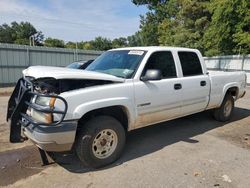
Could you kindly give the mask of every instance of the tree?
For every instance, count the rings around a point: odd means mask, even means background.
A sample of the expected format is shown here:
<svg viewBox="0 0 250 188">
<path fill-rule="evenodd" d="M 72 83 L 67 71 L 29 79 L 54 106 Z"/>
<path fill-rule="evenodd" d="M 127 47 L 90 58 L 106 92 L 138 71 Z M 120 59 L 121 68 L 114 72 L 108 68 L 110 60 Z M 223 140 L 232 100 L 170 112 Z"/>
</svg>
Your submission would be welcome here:
<svg viewBox="0 0 250 188">
<path fill-rule="evenodd" d="M 147 16 L 141 16 L 140 27 L 141 30 L 140 31 L 141 39 L 144 46 L 150 46 L 159 45 L 158 36 L 159 38 L 158 31 L 158 25 L 159 23 L 155 15 L 151 12 L 150 12 L 145 15 Z"/>
<path fill-rule="evenodd" d="M 94 50 L 94 46 L 93 48 L 92 43 L 87 41 L 88 42 L 83 42 L 83 46 L 82 49 L 89 50 Z"/>
<path fill-rule="evenodd" d="M 66 48 L 70 48 L 75 49 L 76 47 L 79 48 L 78 43 L 77 46 L 75 42 L 68 41 L 70 42 L 67 42 L 65 46 Z"/>
<path fill-rule="evenodd" d="M 159 34 L 158 29 L 159 23 L 161 23 L 165 17 L 165 13 L 169 12 L 165 10 L 168 0 L 132 0 L 133 3 L 138 6 L 139 5 L 145 5 L 147 6 L 149 11 L 143 16 L 139 16 L 141 17 L 140 24 L 140 36 L 142 45 L 145 46 L 159 45 Z"/>
<path fill-rule="evenodd" d="M 150 45 L 159 43 L 159 45 L 181 46 L 186 47 L 197 48 L 201 50 L 204 54 L 209 56 L 214 55 L 225 55 L 238 53 L 240 52 L 245 54 L 250 53 L 250 0 L 132 0 L 133 3 L 137 5 L 145 5 L 148 7 L 148 11 L 145 16 L 141 17 L 140 33 L 142 37 L 142 41 L 144 45 Z"/>
<path fill-rule="evenodd" d="M 91 46 L 90 41 L 82 41 L 78 43 L 77 42 L 77 47 L 80 49 L 89 50 L 93 50 L 94 49 L 92 45 Z"/>
<path fill-rule="evenodd" d="M 203 36 L 206 30 L 209 26 L 211 15 L 207 8 L 208 1 L 203 0 L 195 1 L 186 0 L 178 1 L 172 1 L 174 0 L 168 2 L 168 8 L 165 9 L 168 10 L 168 14 L 159 25 L 158 29 L 159 35 L 159 43 L 162 45 L 180 46 L 185 47 L 196 48 L 200 49 L 200 51 L 204 52 Z"/>
<path fill-rule="evenodd" d="M 54 47 L 63 48 L 65 47 L 64 41 L 59 39 L 51 38 L 50 37 L 48 38 L 44 41 L 44 46 L 50 47 Z"/>
<path fill-rule="evenodd" d="M 11 27 L 9 25 L 5 24 L 4 24 L 0 26 L 0 42 L 3 43 L 13 43 L 14 39 L 13 35 L 13 31 Z"/>
<path fill-rule="evenodd" d="M 41 45 L 41 44 L 43 40 L 43 35 L 41 31 L 37 31 L 33 25 L 28 22 L 22 22 L 18 23 L 16 22 L 12 22 L 10 26 L 6 24 L 4 24 L 1 26 L 0 27 L 0 42 L 6 43 L 10 43 L 23 44 L 28 45 L 30 40 L 31 35 L 33 38 L 34 36 L 34 41 L 36 45 Z"/>
<path fill-rule="evenodd" d="M 136 34 L 127 37 L 128 45 L 129 46 L 143 46 L 141 33 L 139 32 L 134 33 Z"/>
<path fill-rule="evenodd" d="M 156 7 L 162 4 L 166 4 L 169 0 L 132 0 L 133 3 L 138 6 L 139 5 L 145 5 L 147 6 L 149 10 L 153 10 L 157 8 Z"/>
<path fill-rule="evenodd" d="M 90 43 L 90 44 L 93 48 L 93 50 L 108 50 L 112 48 L 112 43 L 110 39 L 104 38 L 100 36 L 98 37 L 97 37 L 93 40 L 88 42 Z"/>
<path fill-rule="evenodd" d="M 127 45 L 127 38 L 121 37 L 119 38 L 117 38 L 112 41 L 112 48 L 126 47 Z"/>
<path fill-rule="evenodd" d="M 201 49 L 199 50 L 204 51 L 203 38 L 204 32 L 209 25 L 210 21 L 211 15 L 207 7 L 209 0 L 132 0 L 137 5 L 147 5 L 149 10 L 145 16 L 141 17 L 141 21 L 140 30 L 142 37 L 142 41 L 144 45 L 157 45 L 174 46 L 178 46 L 196 48 Z"/>
<path fill-rule="evenodd" d="M 250 53 L 250 0 L 212 0 L 209 7 L 212 14 L 213 14 L 212 19 L 210 26 L 206 32 L 204 38 L 204 42 L 206 49 L 206 55 L 216 55 L 220 54 L 222 55 L 239 53 L 241 50 L 241 53 Z"/>
<path fill-rule="evenodd" d="M 23 44 L 28 45 L 30 40 L 29 38 L 33 35 L 37 33 L 36 29 L 29 23 L 27 22 L 22 22 L 19 24 L 16 22 L 12 22 L 11 25 L 12 25 L 12 29 L 16 32 L 14 33 L 15 37 L 15 41 L 14 42 L 18 44 Z"/>
</svg>

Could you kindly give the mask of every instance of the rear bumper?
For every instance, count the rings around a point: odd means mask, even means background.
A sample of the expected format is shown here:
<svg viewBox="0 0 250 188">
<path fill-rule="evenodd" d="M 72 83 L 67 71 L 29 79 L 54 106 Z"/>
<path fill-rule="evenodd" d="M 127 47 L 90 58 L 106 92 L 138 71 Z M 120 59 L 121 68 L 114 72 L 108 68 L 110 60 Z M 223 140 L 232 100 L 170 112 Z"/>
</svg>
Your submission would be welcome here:
<svg viewBox="0 0 250 188">
<path fill-rule="evenodd" d="M 76 131 L 77 127 L 77 121 L 63 121 L 62 123 L 56 126 L 35 126 L 31 124 L 28 126 L 22 126 L 22 131 L 24 135 L 28 138 L 37 146 L 42 149 L 46 151 L 56 151 L 54 152 L 68 151 L 72 148 L 75 138 Z"/>
</svg>

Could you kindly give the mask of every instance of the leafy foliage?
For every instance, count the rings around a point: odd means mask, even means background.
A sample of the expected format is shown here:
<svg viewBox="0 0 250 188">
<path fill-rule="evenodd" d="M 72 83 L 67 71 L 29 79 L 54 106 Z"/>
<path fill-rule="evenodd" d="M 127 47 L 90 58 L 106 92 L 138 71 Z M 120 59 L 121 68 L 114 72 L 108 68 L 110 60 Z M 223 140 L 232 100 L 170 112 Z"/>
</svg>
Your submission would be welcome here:
<svg viewBox="0 0 250 188">
<path fill-rule="evenodd" d="M 128 42 L 128 46 L 142 46 L 143 45 L 141 33 L 139 32 L 134 33 L 136 34 L 127 37 Z"/>
<path fill-rule="evenodd" d="M 121 37 L 119 38 L 117 38 L 112 41 L 112 48 L 126 47 L 127 45 L 127 38 Z"/>
<path fill-rule="evenodd" d="M 95 40 L 91 41 L 90 42 L 90 43 L 92 46 L 94 50 L 108 50 L 112 48 L 112 43 L 110 39 L 105 38 L 98 36 L 100 37 L 96 37 Z"/>
<path fill-rule="evenodd" d="M 77 45 L 79 44 L 77 44 L 74 42 L 69 41 L 69 43 L 68 41 L 65 45 L 66 48 L 70 48 L 74 49 L 79 46 Z"/>
<path fill-rule="evenodd" d="M 134 34 L 126 38 L 122 37 L 112 40 L 100 36 L 95 38 L 94 40 L 78 42 L 68 42 L 65 44 L 63 40 L 48 38 L 43 41 L 43 35 L 41 31 L 37 31 L 32 24 L 25 22 L 18 23 L 13 21 L 10 25 L 4 24 L 0 26 L 0 42 L 6 43 L 29 44 L 30 36 L 34 37 L 35 45 L 43 45 L 51 47 L 59 47 L 74 48 L 90 50 L 107 50 L 112 48 L 116 48 L 130 46 L 150 46 L 154 45 L 175 46 L 195 48 L 199 49 L 204 54 L 208 56 L 217 55 L 224 55 L 240 53 L 250 54 L 250 0 L 131 0 L 136 6 L 147 6 L 148 10 L 146 14 L 141 16 L 140 23 L 140 30 Z"/>
<path fill-rule="evenodd" d="M 50 47 L 54 47 L 63 48 L 65 47 L 64 41 L 63 40 L 51 38 L 50 37 L 48 38 L 44 41 L 44 46 Z"/>
<path fill-rule="evenodd" d="M 204 41 L 205 46 L 207 50 L 207 55 L 226 54 L 233 54 L 241 52 L 242 53 L 250 53 L 250 0 L 213 0 L 209 6 L 210 11 L 213 16 L 209 27 L 205 34 Z"/>
<path fill-rule="evenodd" d="M 0 42 L 9 43 L 23 44 L 28 45 L 30 40 L 31 35 L 33 38 L 34 36 L 34 41 L 36 45 L 41 45 L 41 43 L 43 40 L 43 35 L 41 31 L 37 31 L 33 25 L 28 22 L 23 22 L 19 23 L 15 22 L 12 22 L 10 25 L 6 24 L 1 25 L 0 28 Z"/>
<path fill-rule="evenodd" d="M 184 0 L 179 2 L 175 1 L 170 1 L 168 5 L 169 16 L 163 19 L 163 20 L 159 25 L 158 29 L 159 35 L 159 41 L 161 45 L 169 45 L 196 48 L 201 49 L 199 50 L 204 51 L 204 47 L 203 44 L 202 39 L 207 28 L 209 24 L 210 14 L 208 10 L 206 9 L 207 1 L 194 1 Z"/>
<path fill-rule="evenodd" d="M 158 37 L 159 39 L 158 30 L 158 21 L 156 17 L 155 17 L 153 13 L 150 12 L 145 15 L 147 16 L 141 16 L 141 22 L 140 29 L 141 29 L 140 33 L 143 45 L 148 46 L 150 46 L 155 45 L 155 46 L 159 45 Z"/>
<path fill-rule="evenodd" d="M 4 25 L 0 26 L 0 42 L 10 43 L 14 43 L 14 38 L 13 36 L 14 34 L 12 29 L 11 26 L 10 26 L 6 24 L 2 24 Z"/>
<path fill-rule="evenodd" d="M 241 53 L 250 53 L 250 0 L 132 0 L 133 3 L 137 5 L 146 5 L 148 8 L 146 15 L 141 17 L 140 33 L 142 37 L 142 41 L 143 45 L 153 45 L 178 46 L 194 48 L 198 48 L 206 55 L 235 54 L 241 50 Z"/>
</svg>

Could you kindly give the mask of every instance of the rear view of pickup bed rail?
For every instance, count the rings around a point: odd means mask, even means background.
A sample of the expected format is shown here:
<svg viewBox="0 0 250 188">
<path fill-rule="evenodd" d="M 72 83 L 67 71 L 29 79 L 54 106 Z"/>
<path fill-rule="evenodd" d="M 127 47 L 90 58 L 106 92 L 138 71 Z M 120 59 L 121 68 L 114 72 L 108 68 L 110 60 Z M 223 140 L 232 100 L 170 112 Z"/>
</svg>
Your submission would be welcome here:
<svg viewBox="0 0 250 188">
<path fill-rule="evenodd" d="M 219 121 L 228 121 L 232 115 L 235 101 L 244 96 L 246 88 L 246 74 L 242 72 L 208 72 L 201 54 L 197 49 L 166 47 L 130 47 L 110 50 L 104 53 L 90 64 L 85 70 L 77 70 L 65 68 L 34 66 L 23 71 L 23 77 L 19 81 L 9 101 L 7 120 L 11 120 L 10 142 L 22 141 L 26 137 L 30 139 L 41 149 L 48 151 L 64 151 L 75 150 L 80 160 L 86 165 L 97 168 L 111 163 L 118 159 L 122 152 L 125 144 L 127 131 L 139 128 L 206 110 L 212 109 L 214 118 Z"/>
</svg>

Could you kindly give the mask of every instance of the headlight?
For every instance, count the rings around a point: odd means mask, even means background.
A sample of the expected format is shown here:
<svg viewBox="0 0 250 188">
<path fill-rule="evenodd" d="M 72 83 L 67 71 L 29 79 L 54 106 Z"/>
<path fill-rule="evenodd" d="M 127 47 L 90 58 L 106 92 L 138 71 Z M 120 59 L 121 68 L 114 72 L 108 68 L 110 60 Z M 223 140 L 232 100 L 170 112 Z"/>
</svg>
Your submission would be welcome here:
<svg viewBox="0 0 250 188">
<path fill-rule="evenodd" d="M 30 114 L 32 118 L 39 122 L 48 123 L 48 124 L 53 122 L 53 114 L 49 113 L 46 113 L 38 111 L 32 108 L 30 110 Z M 41 106 L 50 107 L 52 110 L 54 107 L 54 106 L 56 99 L 55 97 L 49 97 L 37 96 L 32 102 L 36 104 Z"/>
<path fill-rule="evenodd" d="M 54 105 L 56 98 L 54 97 L 47 97 L 37 96 L 35 100 L 35 103 L 42 106 L 48 106 L 52 108 L 54 107 Z"/>
</svg>

